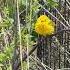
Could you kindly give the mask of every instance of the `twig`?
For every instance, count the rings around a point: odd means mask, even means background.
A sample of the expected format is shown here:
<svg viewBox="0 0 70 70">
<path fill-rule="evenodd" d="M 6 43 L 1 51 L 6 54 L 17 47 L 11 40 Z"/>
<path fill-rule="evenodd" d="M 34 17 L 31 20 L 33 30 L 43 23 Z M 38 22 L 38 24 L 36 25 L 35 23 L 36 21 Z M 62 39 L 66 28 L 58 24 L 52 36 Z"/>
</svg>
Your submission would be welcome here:
<svg viewBox="0 0 70 70">
<path fill-rule="evenodd" d="M 70 2 L 67 0 L 66 1 L 69 6 L 70 6 Z"/>
<path fill-rule="evenodd" d="M 67 29 L 69 28 L 61 21 L 51 13 L 46 9 L 45 8 L 41 6 L 45 11 L 46 12 L 59 22 Z"/>
<path fill-rule="evenodd" d="M 57 12 L 66 23 L 70 28 L 70 24 L 69 24 L 67 20 L 66 22 L 66 20 L 59 11 L 55 8 L 55 9 Z"/>
<path fill-rule="evenodd" d="M 46 11 L 44 12 L 46 12 L 52 17 L 59 22 L 67 29 L 68 29 L 68 26 L 67 26 L 61 21 L 51 13 L 44 7 L 40 4 L 38 3 L 41 7 L 42 8 Z"/>
<path fill-rule="evenodd" d="M 31 56 L 29 57 L 32 58 L 34 60 L 41 66 L 46 70 L 47 70 L 46 68 L 50 69 L 49 70 L 53 70 L 51 68 L 44 64 L 40 61 L 36 59 Z"/>
</svg>

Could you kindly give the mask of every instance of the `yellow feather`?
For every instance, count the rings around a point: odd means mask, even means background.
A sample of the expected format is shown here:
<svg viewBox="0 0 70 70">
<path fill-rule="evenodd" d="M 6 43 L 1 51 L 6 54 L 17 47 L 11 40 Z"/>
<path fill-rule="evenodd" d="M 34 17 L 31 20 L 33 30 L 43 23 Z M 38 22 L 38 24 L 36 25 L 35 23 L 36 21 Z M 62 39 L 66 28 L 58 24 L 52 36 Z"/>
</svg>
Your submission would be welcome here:
<svg viewBox="0 0 70 70">
<path fill-rule="evenodd" d="M 53 21 L 52 21 L 45 15 L 41 15 L 37 20 L 37 21 L 35 25 L 35 31 L 39 34 L 44 36 L 53 34 L 54 32 L 54 28 L 55 30 L 54 26 Z"/>
</svg>

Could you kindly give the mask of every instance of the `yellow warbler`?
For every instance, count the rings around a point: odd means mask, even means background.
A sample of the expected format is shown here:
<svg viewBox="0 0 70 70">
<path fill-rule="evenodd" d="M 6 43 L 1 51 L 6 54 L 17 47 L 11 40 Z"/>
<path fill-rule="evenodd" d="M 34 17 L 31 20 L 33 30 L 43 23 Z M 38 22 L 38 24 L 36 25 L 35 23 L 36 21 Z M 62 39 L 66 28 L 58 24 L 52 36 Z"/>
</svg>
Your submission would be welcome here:
<svg viewBox="0 0 70 70">
<path fill-rule="evenodd" d="M 35 25 L 35 31 L 39 34 L 44 36 L 53 34 L 54 32 L 54 25 L 53 21 L 52 21 L 45 15 L 41 15 L 37 20 L 37 21 Z"/>
</svg>

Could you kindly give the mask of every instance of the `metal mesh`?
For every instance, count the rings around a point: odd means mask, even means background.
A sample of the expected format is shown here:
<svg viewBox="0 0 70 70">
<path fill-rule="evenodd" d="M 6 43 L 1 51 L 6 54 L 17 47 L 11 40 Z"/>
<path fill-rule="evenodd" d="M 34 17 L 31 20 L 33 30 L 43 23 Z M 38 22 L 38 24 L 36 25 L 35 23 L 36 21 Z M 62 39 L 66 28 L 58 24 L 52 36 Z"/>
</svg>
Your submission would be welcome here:
<svg viewBox="0 0 70 70">
<path fill-rule="evenodd" d="M 37 49 L 37 55 L 40 60 L 45 64 L 47 65 L 54 70 L 64 68 L 70 68 L 70 32 L 68 31 L 64 31 L 59 33 L 57 33 L 59 34 L 52 37 L 47 38 L 49 37 L 43 37 L 39 36 L 39 45 Z M 69 6 L 66 0 L 62 1 L 63 0 L 59 0 L 59 5 L 58 9 L 61 14 L 62 14 L 65 20 L 69 23 L 70 23 L 70 9 L 67 7 Z M 60 30 L 65 29 L 63 25 L 61 24 L 56 20 L 51 17 L 50 18 L 55 22 L 56 26 L 55 32 L 58 32 Z M 64 21 L 57 12 L 50 7 L 50 12 L 52 13 L 66 25 L 67 25 L 65 21 L 64 23 Z"/>
</svg>

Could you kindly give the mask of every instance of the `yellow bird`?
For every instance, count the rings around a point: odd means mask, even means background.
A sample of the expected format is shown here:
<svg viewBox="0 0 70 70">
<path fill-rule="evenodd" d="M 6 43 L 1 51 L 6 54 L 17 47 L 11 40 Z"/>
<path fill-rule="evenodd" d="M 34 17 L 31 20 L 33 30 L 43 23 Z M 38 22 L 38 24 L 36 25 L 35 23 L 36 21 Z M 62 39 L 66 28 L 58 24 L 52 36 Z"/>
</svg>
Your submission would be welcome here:
<svg viewBox="0 0 70 70">
<path fill-rule="evenodd" d="M 45 15 L 41 15 L 37 20 L 35 26 L 35 32 L 39 34 L 44 36 L 53 34 L 54 32 L 55 26 L 52 20 Z"/>
</svg>

